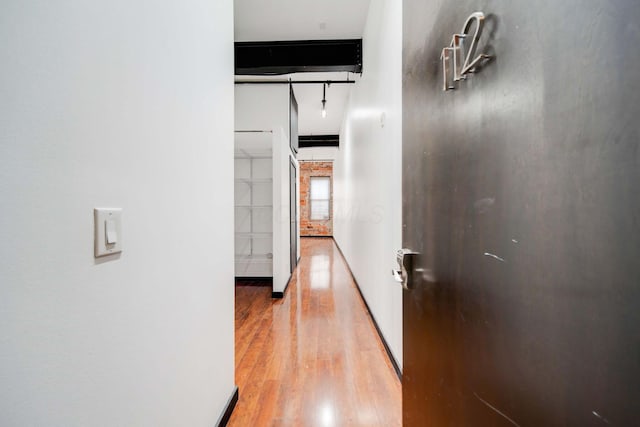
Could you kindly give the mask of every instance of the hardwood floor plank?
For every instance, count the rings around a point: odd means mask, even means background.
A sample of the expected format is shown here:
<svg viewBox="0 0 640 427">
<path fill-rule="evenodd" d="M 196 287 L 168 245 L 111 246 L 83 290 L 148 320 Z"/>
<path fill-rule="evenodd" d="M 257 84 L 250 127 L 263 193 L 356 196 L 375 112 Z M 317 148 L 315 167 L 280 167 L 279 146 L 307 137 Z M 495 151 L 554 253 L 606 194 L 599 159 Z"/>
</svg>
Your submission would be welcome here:
<svg viewBox="0 0 640 427">
<path fill-rule="evenodd" d="M 240 392 L 238 403 L 228 425 L 233 427 L 292 426 L 401 426 L 401 387 L 387 354 L 355 286 L 347 267 L 332 239 L 301 238 L 301 260 L 283 300 L 272 300 L 269 288 L 236 286 L 236 379 Z"/>
</svg>

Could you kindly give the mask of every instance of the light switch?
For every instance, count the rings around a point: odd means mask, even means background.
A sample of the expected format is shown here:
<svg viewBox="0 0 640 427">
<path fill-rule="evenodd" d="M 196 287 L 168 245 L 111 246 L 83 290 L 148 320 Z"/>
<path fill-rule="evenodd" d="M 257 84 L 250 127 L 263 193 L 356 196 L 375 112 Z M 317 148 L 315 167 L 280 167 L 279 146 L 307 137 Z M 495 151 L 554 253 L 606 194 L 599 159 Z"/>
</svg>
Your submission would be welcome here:
<svg viewBox="0 0 640 427">
<path fill-rule="evenodd" d="M 122 209 L 118 208 L 95 208 L 94 211 L 94 257 L 101 257 L 122 252 Z"/>
<path fill-rule="evenodd" d="M 112 245 L 117 243 L 117 239 L 116 222 L 110 219 L 105 221 L 105 230 L 106 244 L 108 245 Z"/>
</svg>

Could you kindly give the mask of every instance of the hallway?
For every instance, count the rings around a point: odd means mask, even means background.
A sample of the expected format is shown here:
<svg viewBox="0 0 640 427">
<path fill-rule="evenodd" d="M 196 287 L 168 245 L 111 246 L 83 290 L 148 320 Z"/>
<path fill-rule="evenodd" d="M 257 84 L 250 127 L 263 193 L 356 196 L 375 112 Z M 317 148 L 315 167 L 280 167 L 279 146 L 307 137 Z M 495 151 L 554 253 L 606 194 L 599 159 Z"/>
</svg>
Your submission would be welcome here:
<svg viewBox="0 0 640 427">
<path fill-rule="evenodd" d="M 230 421 L 229 426 L 401 426 L 401 386 L 347 267 L 333 240 L 329 238 L 301 238 L 301 260 L 283 299 L 272 301 L 270 287 L 236 286 L 236 382 L 239 387 L 239 400 Z"/>
</svg>

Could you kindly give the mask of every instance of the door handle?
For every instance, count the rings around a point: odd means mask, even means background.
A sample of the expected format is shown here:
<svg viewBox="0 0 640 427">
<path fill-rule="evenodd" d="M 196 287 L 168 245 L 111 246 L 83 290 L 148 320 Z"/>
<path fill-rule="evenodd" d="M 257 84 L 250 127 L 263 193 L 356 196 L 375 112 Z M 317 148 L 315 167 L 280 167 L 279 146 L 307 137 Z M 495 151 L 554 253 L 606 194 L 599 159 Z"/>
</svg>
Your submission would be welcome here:
<svg viewBox="0 0 640 427">
<path fill-rule="evenodd" d="M 395 281 L 402 284 L 404 283 L 404 279 L 402 278 L 402 274 L 400 270 L 393 270 L 392 268 L 392 274 L 394 278 Z"/>
<path fill-rule="evenodd" d="M 415 286 L 414 281 L 414 262 L 418 254 L 418 253 L 405 248 L 397 251 L 396 256 L 396 260 L 400 270 L 392 270 L 392 274 L 396 282 L 400 283 L 405 290 L 411 290 Z"/>
</svg>

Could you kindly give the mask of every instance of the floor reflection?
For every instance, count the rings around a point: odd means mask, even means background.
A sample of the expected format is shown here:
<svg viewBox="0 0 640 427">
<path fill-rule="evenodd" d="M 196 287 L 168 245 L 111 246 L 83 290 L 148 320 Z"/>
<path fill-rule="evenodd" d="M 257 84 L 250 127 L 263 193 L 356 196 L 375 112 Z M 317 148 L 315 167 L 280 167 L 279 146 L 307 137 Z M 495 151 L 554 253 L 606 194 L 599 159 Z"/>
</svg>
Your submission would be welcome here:
<svg viewBox="0 0 640 427">
<path fill-rule="evenodd" d="M 229 425 L 240 426 L 401 426 L 401 395 L 400 384 L 390 363 L 343 260 L 332 239 L 301 238 L 301 260 L 283 300 L 271 300 L 271 288 L 240 287 L 236 288 L 236 381 L 240 390 L 240 398 Z"/>
<path fill-rule="evenodd" d="M 309 274 L 308 279 L 310 283 L 311 289 L 326 289 L 330 287 L 331 265 L 329 256 L 325 254 L 311 255 Z"/>
</svg>

